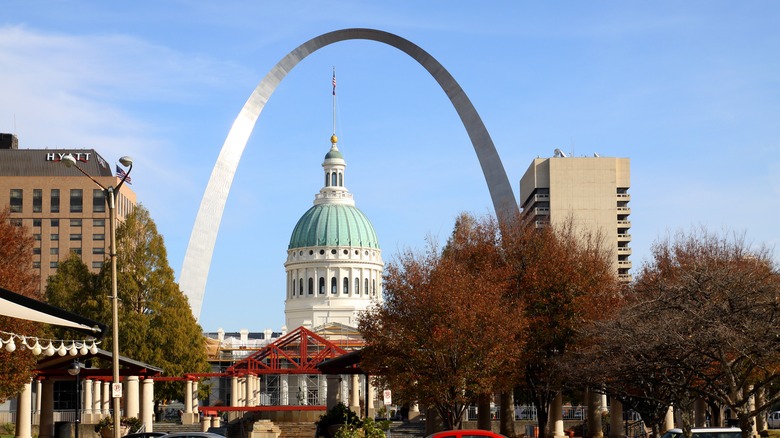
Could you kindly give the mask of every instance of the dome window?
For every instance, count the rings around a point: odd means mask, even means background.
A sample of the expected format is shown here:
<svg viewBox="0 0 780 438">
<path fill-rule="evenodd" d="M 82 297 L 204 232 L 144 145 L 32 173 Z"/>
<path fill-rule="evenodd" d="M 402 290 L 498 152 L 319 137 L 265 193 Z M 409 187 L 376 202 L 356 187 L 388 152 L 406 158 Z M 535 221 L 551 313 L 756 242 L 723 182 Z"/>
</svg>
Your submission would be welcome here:
<svg viewBox="0 0 780 438">
<path fill-rule="evenodd" d="M 348 277 L 344 277 L 343 280 L 343 292 L 344 294 L 348 294 L 349 292 L 349 279 Z"/>
<path fill-rule="evenodd" d="M 309 253 L 309 255 L 313 255 L 313 250 L 310 250 Z"/>
<path fill-rule="evenodd" d="M 357 250 L 355 250 L 355 255 L 359 255 L 359 251 Z"/>
<path fill-rule="evenodd" d="M 346 255 L 348 255 L 348 250 L 344 249 L 346 250 L 343 250 L 343 254 Z"/>
<path fill-rule="evenodd" d="M 337 186 L 337 175 L 336 173 L 332 173 L 331 176 L 331 185 L 333 186 Z"/>
<path fill-rule="evenodd" d="M 336 277 L 332 277 L 331 280 L 331 294 L 336 294 L 337 292 L 337 281 Z"/>
<path fill-rule="evenodd" d="M 338 176 L 339 178 L 339 184 L 338 184 L 340 187 L 343 186 L 343 173 L 339 172 Z"/>
<path fill-rule="evenodd" d="M 354 282 L 355 288 L 354 293 L 357 295 L 361 294 L 360 293 L 359 287 L 360 283 L 359 282 L 359 278 L 356 277 Z"/>
<path fill-rule="evenodd" d="M 325 292 L 325 281 L 324 277 L 320 277 L 319 280 L 319 289 L 318 293 L 320 294 L 324 294 Z"/>
<path fill-rule="evenodd" d="M 295 295 L 296 287 L 296 281 L 294 278 L 292 281 L 292 293 L 293 297 Z"/>
<path fill-rule="evenodd" d="M 366 278 L 365 280 L 364 291 L 368 296 L 369 290 L 369 280 Z"/>
<path fill-rule="evenodd" d="M 322 248 L 319 252 L 320 255 L 324 255 L 325 252 Z"/>
<path fill-rule="evenodd" d="M 331 254 L 335 255 L 337 252 L 337 250 L 336 249 L 332 249 L 331 252 Z"/>
<path fill-rule="evenodd" d="M 328 187 L 329 185 L 329 173 L 326 173 L 325 176 L 325 186 Z"/>
<path fill-rule="evenodd" d="M 313 278 L 310 277 L 308 281 L 308 294 L 311 295 L 313 294 L 314 287 L 314 283 Z"/>
<path fill-rule="evenodd" d="M 300 282 L 299 280 L 299 293 L 302 297 L 304 294 L 304 287 L 302 279 Z"/>
</svg>

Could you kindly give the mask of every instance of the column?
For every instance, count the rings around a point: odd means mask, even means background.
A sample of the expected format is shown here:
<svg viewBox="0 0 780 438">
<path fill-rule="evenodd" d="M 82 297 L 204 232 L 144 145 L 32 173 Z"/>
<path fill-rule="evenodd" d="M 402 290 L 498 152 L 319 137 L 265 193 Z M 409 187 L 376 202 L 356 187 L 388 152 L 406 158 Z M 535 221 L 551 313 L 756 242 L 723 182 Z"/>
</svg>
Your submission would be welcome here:
<svg viewBox="0 0 780 438">
<path fill-rule="evenodd" d="M 694 403 L 694 422 L 693 427 L 705 427 L 706 423 L 706 413 L 707 409 L 706 402 L 701 398 L 697 398 Z"/>
<path fill-rule="evenodd" d="M 193 422 L 197 422 L 200 415 L 199 408 L 199 381 L 193 381 L 192 402 L 192 412 L 194 417 Z"/>
<path fill-rule="evenodd" d="M 662 430 L 662 433 L 670 429 L 674 428 L 674 407 L 670 405 L 665 416 L 664 423 L 664 430 Z"/>
<path fill-rule="evenodd" d="M 593 390 L 588 390 L 588 438 L 603 438 L 603 432 L 601 418 L 602 420 L 600 409 L 601 399 L 601 395 Z"/>
<path fill-rule="evenodd" d="M 231 397 L 230 406 L 235 407 L 239 406 L 238 405 L 238 386 L 237 377 L 232 375 L 231 380 Z"/>
<path fill-rule="evenodd" d="M 757 424 L 756 417 L 751 418 L 752 432 L 752 437 L 758 437 L 757 430 Z M 751 412 L 755 410 L 756 405 L 755 401 L 755 395 L 749 396 L 748 407 Z M 749 384 L 748 391 L 753 392 L 754 386 Z M 760 416 L 765 417 L 765 414 Z"/>
<path fill-rule="evenodd" d="M 245 383 L 246 401 L 245 406 L 253 406 L 253 396 L 254 392 L 253 383 L 254 383 L 252 375 L 247 375 L 245 379 Z"/>
<path fill-rule="evenodd" d="M 360 412 L 360 390 L 359 375 L 353 374 L 351 377 L 351 386 L 352 390 L 351 394 L 349 407 L 353 412 L 357 413 L 360 418 L 362 416 Z"/>
<path fill-rule="evenodd" d="M 349 383 L 345 377 L 347 376 L 342 376 L 341 383 L 341 390 L 340 394 L 341 396 L 341 400 L 339 400 L 347 406 L 349 405 L 349 386 L 348 388 Z"/>
<path fill-rule="evenodd" d="M 143 422 L 145 432 L 152 432 L 155 417 L 154 408 L 154 380 L 148 377 L 143 380 L 142 387 L 142 397 L 141 418 Z"/>
<path fill-rule="evenodd" d="M 35 391 L 34 390 L 36 399 L 33 412 L 35 413 L 39 413 L 39 415 L 41 411 L 42 393 L 42 382 L 39 378 L 35 382 L 36 386 Z"/>
<path fill-rule="evenodd" d="M 328 392 L 327 377 L 324 375 L 318 375 L 318 381 L 319 387 L 318 396 L 318 400 L 317 404 L 323 406 L 327 405 L 327 396 Z"/>
<path fill-rule="evenodd" d="M 336 375 L 327 375 L 327 391 L 326 408 L 329 410 L 338 404 L 341 396 L 340 392 L 341 384 L 341 380 L 340 376 Z"/>
<path fill-rule="evenodd" d="M 131 418 L 138 418 L 140 409 L 140 398 L 139 376 L 127 376 L 126 412 L 124 416 Z"/>
<path fill-rule="evenodd" d="M 562 395 L 560 391 L 554 399 L 550 407 L 550 416 L 552 423 L 552 434 L 554 438 L 563 438 L 565 437 L 563 417 L 562 408 Z"/>
<path fill-rule="evenodd" d="M 195 424 L 194 417 L 192 409 L 193 389 L 193 383 L 190 379 L 185 382 L 185 395 L 184 399 L 185 405 L 184 412 L 181 418 L 182 424 L 190 425 Z"/>
<path fill-rule="evenodd" d="M 625 432 L 623 424 L 623 406 L 621 402 L 613 398 L 611 402 L 610 417 L 610 431 L 609 438 L 625 438 Z"/>
<path fill-rule="evenodd" d="M 32 384 L 29 380 L 24 386 L 17 398 L 16 427 L 16 438 L 32 438 L 31 432 L 32 426 L 32 415 L 31 411 L 32 397 Z"/>
<path fill-rule="evenodd" d="M 93 385 L 93 394 L 92 417 L 92 423 L 97 423 L 102 417 L 101 413 L 102 407 L 102 382 L 98 380 L 94 380 Z"/>
<path fill-rule="evenodd" d="M 90 379 L 86 379 L 83 381 L 84 397 L 84 403 L 82 413 L 83 422 L 87 424 L 91 423 L 93 403 L 93 381 Z"/>
<path fill-rule="evenodd" d="M 220 420 L 220 416 L 218 415 L 214 415 L 216 416 L 211 417 L 211 427 L 216 428 L 217 428 L 221 427 Z"/>
<path fill-rule="evenodd" d="M 53 406 L 54 382 L 49 379 L 42 382 L 42 385 L 40 397 L 41 401 L 40 414 L 39 438 L 52 438 L 54 435 L 54 415 Z"/>
<path fill-rule="evenodd" d="M 285 374 L 280 376 L 280 404 L 284 406 L 289 406 L 289 375 Z"/>
<path fill-rule="evenodd" d="M 376 390 L 373 384 L 371 384 L 369 378 L 368 391 L 368 409 L 369 417 L 374 418 L 376 410 L 375 411 L 375 406 Z"/>
<path fill-rule="evenodd" d="M 107 381 L 103 382 L 101 406 L 103 415 L 110 415 L 111 394 L 110 387 L 111 383 Z"/>
<path fill-rule="evenodd" d="M 298 375 L 298 392 L 297 399 L 298 405 L 304 406 L 308 404 L 308 399 L 307 395 L 308 391 L 308 384 L 307 379 L 305 375 Z"/>
</svg>

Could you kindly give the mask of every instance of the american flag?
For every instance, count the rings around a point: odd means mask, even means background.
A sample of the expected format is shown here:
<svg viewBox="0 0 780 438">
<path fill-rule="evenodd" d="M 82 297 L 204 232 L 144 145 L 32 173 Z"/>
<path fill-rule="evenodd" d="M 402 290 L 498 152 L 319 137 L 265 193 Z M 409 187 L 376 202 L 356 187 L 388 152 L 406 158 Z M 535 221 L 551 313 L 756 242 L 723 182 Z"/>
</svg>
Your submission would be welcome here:
<svg viewBox="0 0 780 438">
<path fill-rule="evenodd" d="M 333 95 L 335 96 L 336 86 L 336 81 L 335 72 L 335 68 L 334 70 L 332 80 L 333 91 Z"/>
<path fill-rule="evenodd" d="M 117 165 L 116 166 L 116 176 L 120 178 L 125 178 L 125 182 L 129 184 L 133 184 L 131 182 L 131 178 L 127 175 L 125 171 Z"/>
</svg>

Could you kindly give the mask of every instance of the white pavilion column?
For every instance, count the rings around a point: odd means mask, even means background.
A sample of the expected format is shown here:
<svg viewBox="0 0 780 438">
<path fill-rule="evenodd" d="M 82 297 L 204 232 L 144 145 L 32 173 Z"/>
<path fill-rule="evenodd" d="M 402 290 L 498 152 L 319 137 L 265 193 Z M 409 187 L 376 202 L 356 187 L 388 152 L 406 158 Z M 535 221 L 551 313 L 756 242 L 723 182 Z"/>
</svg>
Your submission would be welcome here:
<svg viewBox="0 0 780 438">
<path fill-rule="evenodd" d="M 369 383 L 368 388 L 368 403 L 369 415 L 373 418 L 374 414 L 375 404 L 376 393 L 377 395 L 376 389 L 373 384 Z"/>
<path fill-rule="evenodd" d="M 285 406 L 289 406 L 289 375 L 280 375 L 280 401 L 281 405 Z"/>
<path fill-rule="evenodd" d="M 626 438 L 623 422 L 623 406 L 621 402 L 613 398 L 611 402 L 610 411 L 610 431 L 609 438 Z"/>
<path fill-rule="evenodd" d="M 194 423 L 193 407 L 192 403 L 193 395 L 193 383 L 191 380 L 187 380 L 185 384 L 185 395 L 184 399 L 185 405 L 184 412 L 181 418 L 182 424 L 190 425 Z"/>
<path fill-rule="evenodd" d="M 110 413 L 111 396 L 110 387 L 111 383 L 107 381 L 103 383 L 102 395 L 101 406 L 103 415 L 109 415 Z"/>
<path fill-rule="evenodd" d="M 15 438 L 32 438 L 31 432 L 32 428 L 32 410 L 31 406 L 32 402 L 32 385 L 29 380 L 24 386 L 17 398 L 16 427 Z"/>
<path fill-rule="evenodd" d="M 349 383 L 345 377 L 347 376 L 340 376 L 342 377 L 341 382 L 341 392 L 340 390 L 341 400 L 339 400 L 347 406 L 349 405 Z"/>
<path fill-rule="evenodd" d="M 54 392 L 54 383 L 51 379 L 47 379 L 42 382 L 41 389 L 40 400 L 41 400 L 39 428 L 39 438 L 52 438 L 54 435 L 54 412 L 53 408 Z"/>
<path fill-rule="evenodd" d="M 666 429 L 661 432 L 665 432 L 670 429 L 674 428 L 674 407 L 670 405 L 665 416 L 664 423 L 664 429 Z"/>
<path fill-rule="evenodd" d="M 141 418 L 144 425 L 144 430 L 147 432 L 152 432 L 155 417 L 154 408 L 154 380 L 148 377 L 143 380 L 142 387 L 142 406 L 141 410 L 142 414 Z"/>
<path fill-rule="evenodd" d="M 552 434 L 554 438 L 563 438 L 566 436 L 564 430 L 564 425 L 562 411 L 562 395 L 560 391 L 553 401 L 550 407 L 550 418 L 553 426 L 552 430 Z"/>
<path fill-rule="evenodd" d="M 218 415 L 214 415 L 216 416 L 211 417 L 211 427 L 216 428 L 217 428 L 221 427 L 220 416 Z"/>
<path fill-rule="evenodd" d="M 230 406 L 235 407 L 239 406 L 238 405 L 238 381 L 236 376 L 232 376 L 231 381 L 231 399 Z"/>
<path fill-rule="evenodd" d="M 192 412 L 194 416 L 194 422 L 198 421 L 200 415 L 199 406 L 199 384 L 198 380 L 193 382 L 192 401 Z"/>
<path fill-rule="evenodd" d="M 255 375 L 254 377 L 253 375 L 254 387 L 253 385 L 254 390 L 253 399 L 253 406 L 259 406 L 261 403 L 261 376 L 257 375 Z"/>
<path fill-rule="evenodd" d="M 253 383 L 253 376 L 248 374 L 245 378 L 245 385 L 246 401 L 245 406 L 253 406 L 253 396 L 254 392 Z"/>
<path fill-rule="evenodd" d="M 92 418 L 92 423 L 97 423 L 102 417 L 101 411 L 102 407 L 102 382 L 96 379 L 93 383 L 93 395 Z"/>
<path fill-rule="evenodd" d="M 601 402 L 601 398 L 600 394 L 592 390 L 588 391 L 588 438 L 603 438 L 603 432 L 601 421 L 602 419 L 600 408 Z"/>
<path fill-rule="evenodd" d="M 140 410 L 140 397 L 139 376 L 127 376 L 127 394 L 126 401 L 127 403 L 125 416 L 130 418 L 134 417 L 138 419 Z"/>
<path fill-rule="evenodd" d="M 308 391 L 308 383 L 305 375 L 298 375 L 298 396 L 297 394 L 298 401 L 298 405 L 304 406 L 308 404 L 308 399 L 307 395 Z"/>
<path fill-rule="evenodd" d="M 354 373 L 351 377 L 351 385 L 352 389 L 349 406 L 352 411 L 356 413 L 360 416 L 360 400 L 359 391 L 360 387 L 359 378 L 360 376 Z"/>
<path fill-rule="evenodd" d="M 90 423 L 93 405 L 93 392 L 92 394 L 93 386 L 93 381 L 90 379 L 86 379 L 83 381 L 84 399 L 83 411 L 84 417 L 84 422 L 88 424 Z"/>
<path fill-rule="evenodd" d="M 339 401 L 341 396 L 340 392 L 341 386 L 341 379 L 339 375 L 327 375 L 327 392 L 326 409 L 330 409 L 337 405 Z"/>
<path fill-rule="evenodd" d="M 36 387 L 34 393 L 35 391 L 35 396 L 36 398 L 33 410 L 34 413 L 40 413 L 41 412 L 42 382 L 39 378 L 35 382 Z"/>
<path fill-rule="evenodd" d="M 317 404 L 322 405 L 327 405 L 327 399 L 328 389 L 327 380 L 327 376 L 323 375 L 318 375 L 318 382 L 319 386 L 318 395 L 318 399 Z"/>
</svg>

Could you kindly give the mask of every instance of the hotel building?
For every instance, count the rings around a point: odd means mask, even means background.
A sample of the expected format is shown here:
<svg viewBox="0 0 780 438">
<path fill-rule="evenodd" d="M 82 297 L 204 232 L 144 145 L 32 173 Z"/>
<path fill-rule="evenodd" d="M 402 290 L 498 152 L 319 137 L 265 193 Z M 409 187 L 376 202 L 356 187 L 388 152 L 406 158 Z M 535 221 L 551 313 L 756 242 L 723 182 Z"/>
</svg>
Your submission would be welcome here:
<svg viewBox="0 0 780 438">
<path fill-rule="evenodd" d="M 564 221 L 571 218 L 580 229 L 603 233 L 607 247 L 614 251 L 614 266 L 620 280 L 630 281 L 631 256 L 630 213 L 630 162 L 629 158 L 593 157 L 569 157 L 558 149 L 552 158 L 535 158 L 520 180 L 520 203 L 524 216 L 535 221 L 537 226 Z"/>
<path fill-rule="evenodd" d="M 116 186 L 121 179 L 114 175 L 108 162 L 93 149 L 19 149 L 16 136 L 9 134 L 0 134 L 0 209 L 10 208 L 10 221 L 26 226 L 35 237 L 33 267 L 40 276 L 40 291 L 44 290 L 49 276 L 55 273 L 59 263 L 66 260 L 72 252 L 78 254 L 92 272 L 98 273 L 109 256 L 110 241 L 109 212 L 103 190 L 76 169 L 65 166 L 60 160 L 69 154 L 75 158 L 80 168 L 105 187 Z M 118 220 L 122 221 L 133 209 L 136 204 L 136 196 L 126 182 L 116 195 L 116 211 Z"/>
</svg>

